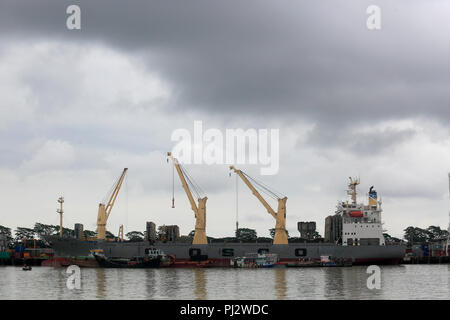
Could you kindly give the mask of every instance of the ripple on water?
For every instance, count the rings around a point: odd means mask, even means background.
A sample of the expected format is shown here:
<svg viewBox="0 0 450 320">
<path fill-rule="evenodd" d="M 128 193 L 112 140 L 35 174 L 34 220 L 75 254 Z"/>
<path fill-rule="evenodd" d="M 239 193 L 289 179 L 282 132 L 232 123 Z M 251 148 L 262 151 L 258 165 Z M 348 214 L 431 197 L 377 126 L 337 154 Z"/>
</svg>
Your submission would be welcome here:
<svg viewBox="0 0 450 320">
<path fill-rule="evenodd" d="M 138 270 L 86 268 L 81 269 L 82 288 L 78 290 L 69 290 L 66 285 L 68 275 L 65 268 L 36 267 L 30 272 L 25 272 L 19 267 L 0 267 L 0 299 L 165 299 L 249 299 L 253 300 L 268 299 L 450 299 L 450 265 L 401 265 L 399 266 L 381 266 L 381 289 L 368 290 L 366 283 L 368 276 L 366 267 L 358 266 L 347 268 L 298 268 L 276 269 L 229 269 L 225 268 L 197 269 L 142 269 Z"/>
</svg>

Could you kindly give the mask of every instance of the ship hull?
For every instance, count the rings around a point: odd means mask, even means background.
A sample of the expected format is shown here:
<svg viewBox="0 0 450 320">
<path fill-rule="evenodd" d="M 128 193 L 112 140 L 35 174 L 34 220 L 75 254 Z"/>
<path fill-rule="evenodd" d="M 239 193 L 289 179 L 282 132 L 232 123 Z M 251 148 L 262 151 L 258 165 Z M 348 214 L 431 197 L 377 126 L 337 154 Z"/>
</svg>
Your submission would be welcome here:
<svg viewBox="0 0 450 320">
<path fill-rule="evenodd" d="M 290 262 L 303 258 L 318 259 L 322 256 L 331 256 L 336 258 L 351 259 L 353 264 L 397 264 L 401 262 L 405 254 L 406 247 L 401 245 L 371 246 L 344 246 L 326 243 L 292 243 L 285 245 L 275 245 L 268 243 L 215 243 L 203 245 L 196 245 L 181 243 L 161 243 L 151 244 L 147 242 L 118 242 L 96 241 L 84 241 L 73 239 L 53 239 L 52 244 L 56 257 L 72 257 L 89 255 L 91 249 L 102 249 L 106 257 L 120 257 L 127 258 L 144 255 L 145 248 L 154 247 L 175 258 L 176 261 L 209 261 L 216 266 L 229 266 L 231 258 L 245 255 L 249 253 L 274 253 L 278 255 L 280 262 Z"/>
<path fill-rule="evenodd" d="M 126 259 L 125 260 L 121 259 L 113 259 L 102 256 L 95 254 L 94 256 L 97 261 L 99 266 L 103 268 L 159 268 L 161 264 L 161 257 L 158 257 L 150 259 L 143 259 L 139 262 L 133 262 Z"/>
</svg>

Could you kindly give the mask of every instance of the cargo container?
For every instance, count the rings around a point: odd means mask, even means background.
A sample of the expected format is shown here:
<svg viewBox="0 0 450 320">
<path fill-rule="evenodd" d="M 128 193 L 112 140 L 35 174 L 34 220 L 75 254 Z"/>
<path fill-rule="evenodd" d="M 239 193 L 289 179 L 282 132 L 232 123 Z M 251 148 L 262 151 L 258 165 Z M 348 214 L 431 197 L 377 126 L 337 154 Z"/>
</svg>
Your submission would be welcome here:
<svg viewBox="0 0 450 320">
<path fill-rule="evenodd" d="M 10 259 L 10 252 L 0 252 L 0 259 Z"/>
</svg>

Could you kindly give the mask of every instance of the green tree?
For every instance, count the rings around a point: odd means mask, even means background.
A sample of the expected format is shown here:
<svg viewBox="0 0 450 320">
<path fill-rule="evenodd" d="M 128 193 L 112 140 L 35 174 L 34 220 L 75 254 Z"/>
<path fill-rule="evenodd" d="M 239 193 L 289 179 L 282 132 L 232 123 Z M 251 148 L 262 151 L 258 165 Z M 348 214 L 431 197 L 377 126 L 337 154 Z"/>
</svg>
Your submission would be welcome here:
<svg viewBox="0 0 450 320">
<path fill-rule="evenodd" d="M 97 233 L 96 235 L 96 232 L 89 230 L 84 230 L 83 233 L 84 237 L 87 238 L 91 238 L 96 237 Z"/>
<path fill-rule="evenodd" d="M 247 228 L 240 228 L 236 230 L 236 238 L 239 240 L 244 242 L 249 241 L 253 241 L 257 240 L 257 234 L 256 230 Z"/>
<path fill-rule="evenodd" d="M 126 237 L 130 240 L 128 241 L 135 242 L 140 242 L 144 240 L 144 234 L 142 232 L 136 231 L 131 231 L 126 234 Z"/>
<path fill-rule="evenodd" d="M 443 230 L 438 226 L 429 226 L 426 230 L 428 234 L 428 241 L 433 241 L 439 239 L 445 238 L 448 236 L 448 232 L 447 230 Z"/>
<path fill-rule="evenodd" d="M 314 231 L 314 234 L 313 232 L 312 238 L 313 240 L 322 239 L 322 236 L 317 232 L 319 231 Z"/>
<path fill-rule="evenodd" d="M 109 231 L 106 230 L 105 235 L 107 239 L 113 239 L 115 238 L 114 234 L 113 234 Z"/>
<path fill-rule="evenodd" d="M 166 237 L 166 226 L 164 225 L 160 226 L 159 225 L 157 233 L 157 237 L 160 241 L 165 242 L 167 240 Z"/>
<path fill-rule="evenodd" d="M 34 229 L 27 228 L 23 227 L 17 227 L 17 229 L 15 231 L 15 240 L 16 242 L 20 242 L 23 239 L 34 239 L 35 235 L 35 233 Z"/>
<path fill-rule="evenodd" d="M 42 239 L 46 236 L 52 235 L 56 233 L 55 226 L 51 225 L 48 225 L 39 223 L 35 223 L 34 230 L 35 231 L 35 235 Z M 58 233 L 59 231 L 59 226 L 58 228 Z"/>
<path fill-rule="evenodd" d="M 426 242 L 429 238 L 430 236 L 427 230 L 411 226 L 410 226 L 405 229 L 404 230 L 404 239 L 408 241 L 410 243 L 422 242 Z"/>
<path fill-rule="evenodd" d="M 402 240 L 395 237 L 390 236 L 388 233 L 383 233 L 383 235 L 385 239 L 386 243 L 398 243 L 402 242 Z"/>
<path fill-rule="evenodd" d="M 272 239 L 274 238 L 275 234 L 275 228 L 271 228 L 270 230 L 269 228 L 270 235 Z M 286 232 L 287 236 L 289 239 L 289 234 L 287 229 Z"/>
<path fill-rule="evenodd" d="M 63 227 L 63 238 L 69 238 L 74 236 L 74 230 L 72 229 Z M 59 227 L 58 225 L 57 233 L 59 236 Z"/>
<path fill-rule="evenodd" d="M 3 226 L 0 225 L 0 234 L 4 236 L 6 240 L 7 244 L 8 247 L 12 246 L 13 240 L 14 240 L 12 236 L 11 229 L 7 227 Z"/>
</svg>

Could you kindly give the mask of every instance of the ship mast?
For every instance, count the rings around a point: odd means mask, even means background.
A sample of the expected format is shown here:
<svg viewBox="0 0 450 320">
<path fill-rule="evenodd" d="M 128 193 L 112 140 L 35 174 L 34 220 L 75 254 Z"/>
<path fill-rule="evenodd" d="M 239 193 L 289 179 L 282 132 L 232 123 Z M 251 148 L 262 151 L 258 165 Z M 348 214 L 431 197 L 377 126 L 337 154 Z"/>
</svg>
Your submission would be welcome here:
<svg viewBox="0 0 450 320">
<path fill-rule="evenodd" d="M 64 237 L 63 236 L 63 209 L 64 197 L 60 196 L 57 201 L 60 205 L 60 207 L 61 208 L 57 209 L 57 213 L 61 214 L 60 215 L 60 238 Z"/>
<path fill-rule="evenodd" d="M 354 179 L 351 177 L 349 177 L 350 183 L 349 181 L 348 187 L 347 194 L 351 196 L 352 202 L 354 204 L 356 204 L 357 200 L 357 195 L 356 186 L 360 184 L 360 180 L 359 177 Z"/>
<path fill-rule="evenodd" d="M 118 241 L 123 242 L 124 240 L 124 233 L 123 224 L 119 226 L 118 237 Z"/>
</svg>

